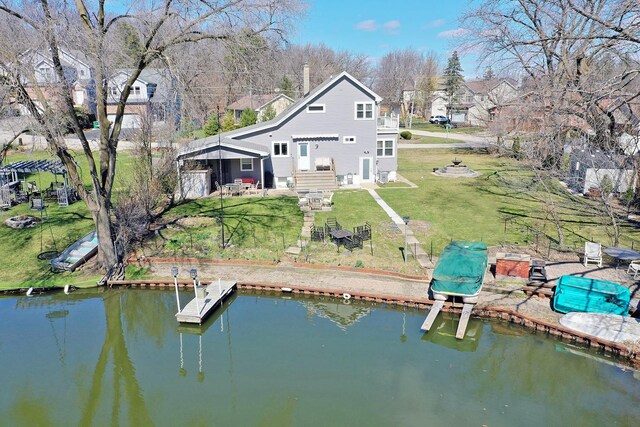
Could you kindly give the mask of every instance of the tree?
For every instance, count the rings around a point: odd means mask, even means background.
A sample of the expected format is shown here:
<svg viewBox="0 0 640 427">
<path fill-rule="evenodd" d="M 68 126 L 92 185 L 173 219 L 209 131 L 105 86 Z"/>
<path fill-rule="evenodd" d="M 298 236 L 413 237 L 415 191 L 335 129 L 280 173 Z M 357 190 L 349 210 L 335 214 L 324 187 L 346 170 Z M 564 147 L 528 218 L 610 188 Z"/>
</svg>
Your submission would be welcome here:
<svg viewBox="0 0 640 427">
<path fill-rule="evenodd" d="M 490 66 L 488 67 L 487 67 L 483 75 L 483 79 L 488 80 L 495 78 L 495 75 L 493 70 L 491 66 Z"/>
<path fill-rule="evenodd" d="M 221 124 L 221 128 L 222 132 L 227 132 L 236 129 L 236 126 L 234 116 L 232 111 L 228 110 L 222 119 Z"/>
<path fill-rule="evenodd" d="M 293 99 L 297 98 L 296 97 L 293 91 L 293 84 L 291 80 L 286 76 L 283 76 L 280 82 L 279 86 L 281 93 Z"/>
<path fill-rule="evenodd" d="M 118 144 L 126 105 L 134 83 L 143 70 L 166 57 L 171 50 L 206 39 L 230 40 L 241 32 L 257 34 L 272 33 L 282 37 L 289 26 L 289 18 L 300 10 L 296 0 L 281 0 L 262 3 L 245 0 L 224 0 L 213 2 L 188 3 L 165 0 L 159 4 L 135 3 L 125 11 L 118 5 L 102 1 L 95 3 L 53 3 L 43 0 L 24 2 L 16 0 L 1 2 L 0 7 L 2 18 L 12 30 L 13 36 L 4 40 L 0 65 L 4 71 L 3 86 L 9 86 L 13 97 L 28 110 L 45 138 L 52 152 L 61 159 L 76 190 L 87 206 L 95 224 L 99 241 L 98 264 L 104 273 L 103 284 L 108 278 L 123 275 L 124 250 L 115 244 L 114 219 L 112 209 Z M 63 47 L 82 51 L 91 67 L 95 83 L 95 97 L 100 133 L 97 150 L 91 147 L 76 116 L 69 86 L 71 82 L 61 59 Z M 109 120 L 106 100 L 109 93 L 110 77 L 125 55 L 132 65 L 128 79 L 119 90 L 113 119 Z M 47 52 L 51 57 L 56 85 L 47 87 L 49 98 L 37 82 L 32 61 L 34 51 Z M 75 154 L 67 149 L 59 123 L 69 123 L 82 145 L 82 154 L 88 162 L 88 171 L 79 170 L 75 158 Z M 137 32 L 140 49 L 122 49 L 121 29 L 126 22 Z M 91 189 L 83 186 L 82 175 L 85 171 L 91 176 Z M 51 92 L 55 92 L 55 101 L 51 101 Z"/>
<path fill-rule="evenodd" d="M 550 189 L 552 179 L 563 175 L 562 162 L 565 144 L 577 135 L 585 142 L 606 152 L 619 152 L 618 137 L 624 126 L 618 120 L 626 108 L 640 96 L 640 65 L 637 58 L 640 47 L 637 1 L 625 0 L 564 1 L 526 0 L 515 2 L 502 2 L 498 0 L 485 0 L 466 13 L 463 22 L 469 33 L 464 48 L 482 52 L 488 62 L 505 70 L 517 70 L 521 75 L 523 95 L 510 106 L 511 114 L 509 121 L 517 124 L 511 131 L 529 132 L 526 143 L 521 144 L 522 155 L 530 163 L 539 183 Z M 618 223 L 612 204 L 603 200 L 602 207 L 613 228 L 612 243 L 617 245 Z M 562 226 L 556 205 L 552 201 L 549 205 L 557 229 L 559 243 L 563 245 Z"/>
<path fill-rule="evenodd" d="M 208 136 L 214 135 L 218 133 L 220 129 L 219 119 L 217 113 L 212 113 L 209 117 L 203 128 L 205 135 Z"/>
<path fill-rule="evenodd" d="M 404 90 L 410 90 L 415 93 L 417 85 L 417 78 L 423 66 L 423 60 L 422 55 L 413 49 L 402 49 L 392 51 L 384 55 L 380 60 L 375 72 L 374 83 L 374 90 L 384 98 L 385 102 L 389 104 L 393 107 L 401 107 L 401 115 L 408 115 L 410 102 L 404 99 Z"/>
<path fill-rule="evenodd" d="M 240 124 L 239 122 L 240 127 L 244 127 L 256 124 L 257 120 L 257 114 L 255 110 L 251 108 L 247 108 L 242 111 L 240 118 Z"/>
<path fill-rule="evenodd" d="M 462 86 L 464 79 L 462 72 L 463 71 L 461 66 L 457 51 L 454 51 L 452 55 L 449 59 L 446 67 L 443 73 L 445 80 L 445 94 L 447 97 L 447 107 L 449 120 L 452 120 L 452 115 L 454 107 L 458 100 L 458 92 Z"/>
<path fill-rule="evenodd" d="M 415 102 L 422 108 L 422 114 L 424 118 L 428 118 L 431 114 L 432 103 L 435 91 L 438 89 L 438 83 L 440 67 L 440 63 L 435 52 L 428 52 L 423 59 L 423 63 L 420 74 L 417 79 L 416 85 L 417 89 L 417 94 Z"/>
<path fill-rule="evenodd" d="M 265 107 L 262 113 L 261 120 L 263 122 L 268 121 L 276 117 L 276 111 L 272 104 L 270 104 L 266 107 Z"/>
</svg>

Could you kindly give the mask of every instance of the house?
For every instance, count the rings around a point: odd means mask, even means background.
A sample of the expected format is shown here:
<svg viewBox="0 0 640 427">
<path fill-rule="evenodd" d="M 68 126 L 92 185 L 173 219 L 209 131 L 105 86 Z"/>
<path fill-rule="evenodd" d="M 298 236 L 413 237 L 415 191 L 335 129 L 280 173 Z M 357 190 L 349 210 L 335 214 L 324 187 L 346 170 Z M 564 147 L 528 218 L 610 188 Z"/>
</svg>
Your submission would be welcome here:
<svg viewBox="0 0 640 427">
<path fill-rule="evenodd" d="M 156 124 L 168 121 L 178 122 L 181 104 L 181 98 L 178 91 L 176 81 L 171 75 L 168 69 L 147 68 L 143 70 L 133 84 L 125 107 L 122 124 L 123 128 L 140 128 L 144 119 L 149 118 Z M 132 70 L 123 69 L 118 71 L 111 76 L 108 87 L 107 106 L 108 119 L 112 122 L 114 121 L 118 102 L 124 86 L 132 74 Z"/>
<path fill-rule="evenodd" d="M 28 50 L 21 55 L 23 61 L 31 64 L 31 77 L 22 79 L 27 92 L 32 99 L 36 100 L 36 104 L 40 107 L 37 92 L 41 93 L 48 102 L 53 103 L 59 102 L 65 91 L 70 92 L 75 106 L 90 115 L 95 115 L 96 110 L 95 97 L 95 83 L 93 71 L 85 55 L 81 52 L 65 48 L 59 49 L 59 55 L 64 74 L 64 82 L 56 73 L 51 55 L 48 50 Z M 20 107 L 20 114 L 30 114 L 26 108 Z"/>
<path fill-rule="evenodd" d="M 515 81 L 507 78 L 471 80 L 462 84 L 453 100 L 452 106 L 449 105 L 449 99 L 445 90 L 445 78 L 439 78 L 437 87 L 432 96 L 431 103 L 430 115 L 434 116 L 439 115 L 450 117 L 452 122 L 467 124 L 473 126 L 487 126 L 491 119 L 490 111 L 507 103 L 518 96 L 518 91 Z M 403 94 L 404 101 L 412 99 L 416 96 L 420 97 L 419 91 L 406 89 Z"/>
<path fill-rule="evenodd" d="M 218 135 L 192 141 L 180 148 L 177 155 L 183 193 L 187 197 L 202 197 L 215 189 L 214 182 L 224 184 L 242 178 L 260 182 L 264 188 L 334 188 L 338 185 L 374 182 L 379 175 L 395 180 L 397 168 L 397 143 L 398 117 L 377 117 L 382 98 L 348 73 L 342 73 L 326 81 L 310 92 L 307 78 L 304 85 L 304 96 L 274 119 Z"/>
<path fill-rule="evenodd" d="M 626 191 L 630 188 L 634 188 L 634 169 L 629 158 L 612 153 L 606 153 L 600 150 L 587 148 L 585 149 L 575 150 L 571 153 L 569 161 L 570 162 L 569 175 L 567 179 L 568 186 L 573 190 L 582 194 L 588 194 L 595 190 L 601 191 L 607 185 L 611 186 L 610 191 L 617 193 L 622 193 Z"/>
<path fill-rule="evenodd" d="M 283 111 L 296 101 L 284 94 L 268 94 L 264 95 L 247 95 L 232 103 L 226 109 L 233 112 L 235 121 L 239 123 L 242 112 L 246 109 L 250 108 L 256 110 L 258 122 L 263 121 L 263 116 L 265 111 L 270 105 L 274 110 L 276 116 L 283 112 Z"/>
</svg>

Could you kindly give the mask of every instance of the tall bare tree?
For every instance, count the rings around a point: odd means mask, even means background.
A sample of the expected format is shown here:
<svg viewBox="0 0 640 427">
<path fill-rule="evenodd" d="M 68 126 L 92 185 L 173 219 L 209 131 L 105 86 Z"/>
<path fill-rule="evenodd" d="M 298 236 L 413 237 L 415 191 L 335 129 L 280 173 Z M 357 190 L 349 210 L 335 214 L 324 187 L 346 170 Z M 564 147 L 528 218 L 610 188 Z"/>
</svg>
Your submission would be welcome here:
<svg viewBox="0 0 640 427">
<path fill-rule="evenodd" d="M 298 0 L 219 0 L 211 2 L 198 2 L 187 0 L 161 0 L 130 4 L 128 10 L 123 10 L 122 5 L 102 1 L 90 3 L 80 0 L 73 3 L 38 0 L 31 2 L 17 0 L 0 2 L 0 12 L 11 28 L 27 38 L 7 46 L 12 54 L 3 53 L 4 85 L 10 87 L 14 96 L 33 116 L 51 149 L 62 161 L 78 193 L 87 206 L 95 223 L 99 240 L 98 263 L 105 273 L 104 279 L 123 274 L 124 251 L 115 244 L 114 221 L 112 213 L 112 200 L 116 170 L 117 149 L 126 105 L 134 83 L 142 71 L 174 49 L 206 39 L 227 40 L 241 34 L 275 33 L 283 37 L 292 24 L 290 18 L 301 11 Z M 99 148 L 95 151 L 91 147 L 74 112 L 74 103 L 69 88 L 72 82 L 65 72 L 61 58 L 62 48 L 70 48 L 82 51 L 94 74 L 97 119 L 100 124 Z M 47 52 L 53 62 L 57 84 L 55 101 L 49 96 L 45 96 L 45 90 L 34 78 L 34 65 L 24 53 L 25 39 L 31 49 Z M 113 122 L 108 119 L 106 102 L 110 75 L 114 67 L 125 55 L 132 66 L 130 75 L 120 93 Z M 73 153 L 67 148 L 59 124 L 64 123 L 71 127 L 82 145 L 82 154 L 87 162 L 92 184 L 91 190 L 85 187 Z M 128 23 L 127 32 L 136 41 L 133 48 L 123 49 L 120 24 Z"/>
<path fill-rule="evenodd" d="M 416 92 L 418 86 L 417 81 L 423 66 L 423 59 L 422 54 L 413 49 L 408 48 L 404 49 L 394 50 L 386 54 L 381 58 L 375 71 L 375 75 L 373 85 L 374 89 L 384 98 L 385 102 L 393 108 L 400 107 L 402 115 L 407 115 L 409 102 L 405 102 L 404 95 L 405 91 Z"/>
</svg>

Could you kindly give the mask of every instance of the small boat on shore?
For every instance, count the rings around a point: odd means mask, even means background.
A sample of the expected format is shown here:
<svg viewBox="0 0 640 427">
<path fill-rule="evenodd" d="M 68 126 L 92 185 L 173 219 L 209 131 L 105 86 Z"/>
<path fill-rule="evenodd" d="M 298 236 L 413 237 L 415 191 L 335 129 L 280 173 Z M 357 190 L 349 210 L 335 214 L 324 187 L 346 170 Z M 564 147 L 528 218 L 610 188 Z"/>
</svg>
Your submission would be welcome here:
<svg viewBox="0 0 640 427">
<path fill-rule="evenodd" d="M 630 289 L 613 282 L 576 276 L 564 275 L 558 280 L 553 299 L 553 309 L 561 313 L 578 312 L 613 314 L 624 316 L 628 315 L 628 309 L 630 301 Z"/>
<path fill-rule="evenodd" d="M 488 261 L 486 244 L 482 242 L 451 241 L 443 251 L 435 267 L 432 278 L 431 289 L 435 300 L 445 301 L 451 296 L 462 297 L 464 303 L 475 304 L 478 300 L 478 296 L 481 290 L 487 268 Z"/>
<path fill-rule="evenodd" d="M 618 343 L 631 342 L 636 343 L 640 343 L 640 319 L 619 315 L 595 313 L 571 312 L 563 316 L 560 320 L 561 325 L 572 330 L 583 333 L 602 339 Z"/>
<path fill-rule="evenodd" d="M 98 240 L 96 231 L 94 230 L 72 244 L 59 255 L 50 261 L 50 264 L 53 271 L 69 271 L 73 272 L 78 267 L 96 254 L 98 249 Z"/>
</svg>

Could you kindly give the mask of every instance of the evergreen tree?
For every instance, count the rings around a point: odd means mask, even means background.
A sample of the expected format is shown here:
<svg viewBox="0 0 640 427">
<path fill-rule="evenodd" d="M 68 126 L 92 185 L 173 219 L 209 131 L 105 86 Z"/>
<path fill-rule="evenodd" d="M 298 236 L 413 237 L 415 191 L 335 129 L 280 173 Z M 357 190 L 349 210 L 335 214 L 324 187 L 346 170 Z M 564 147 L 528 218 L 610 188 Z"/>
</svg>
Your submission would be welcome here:
<svg viewBox="0 0 640 427">
<path fill-rule="evenodd" d="M 208 136 L 214 135 L 218 133 L 220 129 L 219 119 L 217 113 L 212 113 L 209 117 L 203 128 L 205 135 Z"/>
<path fill-rule="evenodd" d="M 286 76 L 283 76 L 283 77 L 280 83 L 280 92 L 289 97 L 295 100 L 292 81 Z"/>
<path fill-rule="evenodd" d="M 276 116 L 276 112 L 275 109 L 272 104 L 270 104 L 263 110 L 261 120 L 263 122 L 268 121 L 272 119 Z"/>
<path fill-rule="evenodd" d="M 223 132 L 227 132 L 236 129 L 236 126 L 234 117 L 233 112 L 229 110 L 225 114 L 221 121 L 221 129 Z"/>
<path fill-rule="evenodd" d="M 457 52 L 455 50 L 450 58 L 449 58 L 447 66 L 444 71 L 445 83 L 445 93 L 447 97 L 447 108 L 450 121 L 452 117 L 452 110 L 454 105 L 457 101 L 458 92 L 464 81 L 462 73 L 463 72 Z"/>
<path fill-rule="evenodd" d="M 483 79 L 487 80 L 495 78 L 495 75 L 493 71 L 491 66 L 489 66 L 485 71 L 484 76 L 483 74 Z"/>
<path fill-rule="evenodd" d="M 247 108 L 242 111 L 242 113 L 240 117 L 240 127 L 244 127 L 252 125 L 256 123 L 257 121 L 257 115 L 256 111 L 251 108 Z"/>
</svg>

